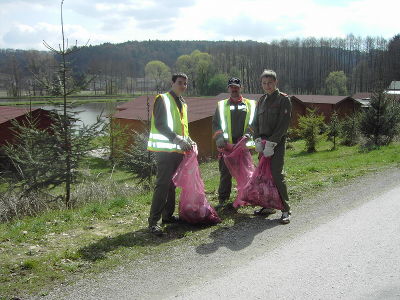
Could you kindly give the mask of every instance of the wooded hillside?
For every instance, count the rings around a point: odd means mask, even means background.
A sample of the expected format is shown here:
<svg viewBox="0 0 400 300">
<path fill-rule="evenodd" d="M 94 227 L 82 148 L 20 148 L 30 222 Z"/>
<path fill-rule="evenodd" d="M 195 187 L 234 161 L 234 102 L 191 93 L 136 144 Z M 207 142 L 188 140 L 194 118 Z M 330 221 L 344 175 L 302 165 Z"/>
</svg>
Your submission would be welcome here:
<svg viewBox="0 0 400 300">
<path fill-rule="evenodd" d="M 109 94 L 128 93 L 140 90 L 138 78 L 143 78 L 146 64 L 154 60 L 162 61 L 172 71 L 178 71 L 176 65 L 178 58 L 183 55 L 190 55 L 195 49 L 210 54 L 211 58 L 198 71 L 199 65 L 193 66 L 192 84 L 200 76 L 205 87 L 191 90 L 193 94 L 214 93 L 208 87 L 212 78 L 221 80 L 231 75 L 240 76 L 244 82 L 245 92 L 254 93 L 260 92 L 258 77 L 264 68 L 274 69 L 278 73 L 281 89 L 287 93 L 304 94 L 327 94 L 326 80 L 330 72 L 343 71 L 346 77 L 346 87 L 349 94 L 374 90 L 376 83 L 386 86 L 393 80 L 400 80 L 400 34 L 389 40 L 377 37 L 362 38 L 350 35 L 345 38 L 333 38 L 319 39 L 313 38 L 275 41 L 271 43 L 248 41 L 131 41 L 119 44 L 106 44 L 82 47 L 70 57 L 71 65 L 76 78 L 94 74 L 98 79 L 90 88 L 104 90 Z M 8 96 L 21 96 L 28 90 L 33 90 L 35 95 L 40 90 L 31 73 L 51 77 L 58 59 L 43 51 L 2 49 L 0 53 L 0 89 L 7 90 Z"/>
</svg>

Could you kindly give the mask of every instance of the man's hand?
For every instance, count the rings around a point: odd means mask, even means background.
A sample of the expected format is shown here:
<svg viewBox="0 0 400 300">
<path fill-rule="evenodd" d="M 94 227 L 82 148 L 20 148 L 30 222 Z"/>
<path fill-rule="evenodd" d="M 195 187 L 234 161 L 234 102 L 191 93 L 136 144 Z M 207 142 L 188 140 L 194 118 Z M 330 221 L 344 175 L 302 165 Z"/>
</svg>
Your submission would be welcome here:
<svg viewBox="0 0 400 300">
<path fill-rule="evenodd" d="M 224 139 L 223 134 L 220 134 L 216 139 L 216 144 L 217 148 L 225 148 L 226 144 L 226 140 Z"/>
<path fill-rule="evenodd" d="M 193 146 L 197 146 L 196 142 L 195 142 L 188 136 L 187 135 L 186 140 Z"/>
<path fill-rule="evenodd" d="M 246 134 L 245 133 L 243 137 L 247 139 L 248 140 L 250 140 L 252 136 L 250 135 L 252 134 L 247 133 Z"/>
<path fill-rule="evenodd" d="M 182 150 L 186 152 L 186 151 L 190 151 L 192 148 L 192 144 L 184 138 L 181 136 L 177 135 L 172 142 L 175 144 L 179 145 L 181 149 Z"/>
<path fill-rule="evenodd" d="M 263 149 L 263 154 L 265 157 L 269 157 L 273 156 L 274 152 L 274 149 L 277 144 L 277 143 L 269 141 L 266 141 L 265 144 L 264 151 Z"/>
<path fill-rule="evenodd" d="M 260 138 L 256 138 L 254 142 L 255 142 L 255 150 L 258 154 L 259 153 L 263 152 L 264 148 L 264 146 L 262 142 L 262 139 Z"/>
</svg>

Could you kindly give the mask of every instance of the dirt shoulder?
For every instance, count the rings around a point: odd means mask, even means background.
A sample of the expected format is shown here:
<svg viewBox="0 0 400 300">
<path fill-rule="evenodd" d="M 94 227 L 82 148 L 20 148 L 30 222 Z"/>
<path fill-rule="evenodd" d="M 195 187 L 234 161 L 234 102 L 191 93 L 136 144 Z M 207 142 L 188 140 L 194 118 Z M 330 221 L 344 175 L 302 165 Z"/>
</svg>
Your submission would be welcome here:
<svg viewBox="0 0 400 300">
<path fill-rule="evenodd" d="M 266 218 L 260 217 L 254 217 L 248 213 L 243 213 L 239 210 L 240 217 L 238 222 L 229 227 L 222 227 L 208 235 L 201 237 L 194 243 L 172 246 L 161 252 L 154 246 L 155 254 L 150 254 L 139 260 L 132 262 L 126 261 L 121 257 L 121 266 L 112 270 L 85 278 L 72 285 L 59 287 L 54 290 L 44 297 L 33 297 L 32 299 L 157 299 L 172 296 L 181 290 L 200 281 L 209 282 L 221 275 L 225 274 L 248 261 L 256 258 L 283 245 L 287 242 L 321 225 L 395 187 L 400 183 L 400 168 L 392 168 L 381 172 L 364 176 L 337 186 L 327 189 L 313 197 L 293 205 L 293 216 L 292 221 L 289 225 L 283 226 L 278 223 L 279 213 Z"/>
</svg>

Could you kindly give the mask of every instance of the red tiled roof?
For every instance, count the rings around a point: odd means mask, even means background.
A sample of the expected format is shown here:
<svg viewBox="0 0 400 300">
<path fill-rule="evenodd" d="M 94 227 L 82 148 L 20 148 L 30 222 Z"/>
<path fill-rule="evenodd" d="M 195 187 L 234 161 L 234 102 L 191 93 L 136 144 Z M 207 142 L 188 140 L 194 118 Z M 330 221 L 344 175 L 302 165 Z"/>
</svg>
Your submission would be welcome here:
<svg viewBox="0 0 400 300">
<path fill-rule="evenodd" d="M 155 95 L 149 96 L 141 96 L 133 100 L 118 106 L 117 109 L 118 111 L 112 116 L 115 118 L 125 119 L 142 120 L 147 120 L 147 99 L 150 106 L 150 117 L 152 112 Z M 214 113 L 216 106 L 217 99 L 213 98 L 187 97 L 183 97 L 187 103 L 189 108 L 188 113 L 189 123 L 204 118 L 208 117 Z"/>
<path fill-rule="evenodd" d="M 248 94 L 244 93 L 246 94 L 242 94 L 242 96 L 248 99 L 255 100 L 259 100 L 259 98 L 264 94 Z M 230 94 L 228 93 L 221 93 L 214 97 L 220 100 L 229 98 L 230 96 Z"/>
<path fill-rule="evenodd" d="M 352 98 L 357 99 L 371 98 L 372 93 L 366 92 L 360 92 L 355 94 L 354 95 L 353 93 Z"/>
<path fill-rule="evenodd" d="M 295 97 L 301 101 L 305 103 L 327 104 L 336 104 L 345 99 L 349 97 L 347 96 L 340 96 L 320 95 L 292 95 L 290 96 Z"/>
<path fill-rule="evenodd" d="M 321 95 L 289 95 L 291 98 L 292 96 L 298 100 L 299 100 L 304 103 L 309 103 L 328 104 L 336 104 L 350 97 L 346 96 L 341 96 Z M 257 100 L 264 94 L 243 94 L 244 97 L 251 99 Z M 229 95 L 228 93 L 222 93 L 218 95 L 215 97 L 219 99 L 224 99 L 230 96 Z"/>
<path fill-rule="evenodd" d="M 300 101 L 304 103 L 309 103 L 328 104 L 336 104 L 348 98 L 348 96 L 342 96 L 320 95 L 290 95 L 288 96 L 293 97 Z M 264 94 L 242 94 L 247 98 L 257 100 Z M 229 97 L 229 93 L 222 93 L 218 95 L 215 98 L 222 99 Z"/>
<path fill-rule="evenodd" d="M 4 123 L 11 120 L 23 115 L 27 114 L 29 111 L 29 109 L 28 108 L 24 108 L 8 106 L 0 106 L 0 124 Z M 30 111 L 34 111 L 38 109 L 39 108 L 34 108 Z"/>
<path fill-rule="evenodd" d="M 188 116 L 189 122 L 193 122 L 205 118 L 212 116 L 215 112 L 216 107 L 219 100 L 230 98 L 228 93 L 221 93 L 216 96 L 210 97 L 184 97 L 184 98 L 188 105 Z M 147 120 L 147 96 L 141 96 L 133 100 L 120 105 L 117 108 L 118 111 L 112 116 L 116 118 L 138 120 Z M 316 95 L 292 95 L 297 99 L 304 103 L 329 104 L 336 104 L 350 97 L 347 96 L 338 96 Z M 257 100 L 263 95 L 261 94 L 243 94 L 243 97 L 250 99 Z M 148 96 L 150 107 L 150 117 L 153 107 L 153 102 L 155 95 Z"/>
<path fill-rule="evenodd" d="M 223 93 L 213 97 L 183 97 L 187 103 L 188 107 L 188 116 L 189 122 L 192 122 L 206 118 L 214 115 L 217 105 L 218 101 L 229 97 L 229 93 Z M 112 116 L 115 118 L 125 119 L 142 120 L 147 120 L 147 96 L 141 96 L 133 100 L 118 106 L 117 109 L 118 111 Z M 155 95 L 149 96 L 150 112 L 150 117 L 152 110 L 153 106 L 153 102 Z M 243 94 L 244 97 L 252 99 L 258 99 L 250 96 L 253 96 L 248 94 Z"/>
</svg>

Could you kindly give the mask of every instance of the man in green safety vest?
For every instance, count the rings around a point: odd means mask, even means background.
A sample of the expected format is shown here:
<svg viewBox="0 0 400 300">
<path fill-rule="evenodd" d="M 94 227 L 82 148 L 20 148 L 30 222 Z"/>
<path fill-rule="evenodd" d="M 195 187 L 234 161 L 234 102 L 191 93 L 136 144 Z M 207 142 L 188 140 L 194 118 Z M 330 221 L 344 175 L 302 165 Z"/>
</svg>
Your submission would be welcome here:
<svg viewBox="0 0 400 300">
<path fill-rule="evenodd" d="M 170 91 L 164 94 L 160 94 L 155 97 L 153 111 L 151 121 L 151 127 L 147 150 L 155 152 L 157 167 L 156 183 L 153 195 L 149 218 L 148 217 L 149 231 L 153 234 L 159 236 L 163 235 L 162 229 L 158 224 L 161 217 L 163 223 L 175 223 L 179 221 L 179 217 L 173 215 L 175 208 L 175 186 L 172 180 L 174 174 L 183 158 L 185 152 L 191 150 L 194 142 L 189 138 L 187 112 L 187 105 L 182 96 L 186 89 L 188 77 L 183 73 L 177 73 L 172 76 L 172 86 Z"/>
<path fill-rule="evenodd" d="M 227 143 L 234 144 L 238 142 L 247 132 L 249 124 L 251 124 L 255 115 L 256 101 L 243 98 L 241 94 L 241 82 L 239 78 L 234 77 L 229 79 L 228 84 L 228 90 L 231 98 L 219 101 L 214 115 L 212 124 L 214 133 L 213 136 L 215 140 L 217 148 L 225 148 Z M 220 181 L 218 191 L 219 204 L 215 207 L 219 208 L 223 207 L 227 202 L 230 196 L 232 185 L 232 177 L 224 162 L 223 157 L 219 156 L 219 161 Z M 246 145 L 250 148 L 254 148 L 254 143 L 250 138 Z"/>
</svg>

